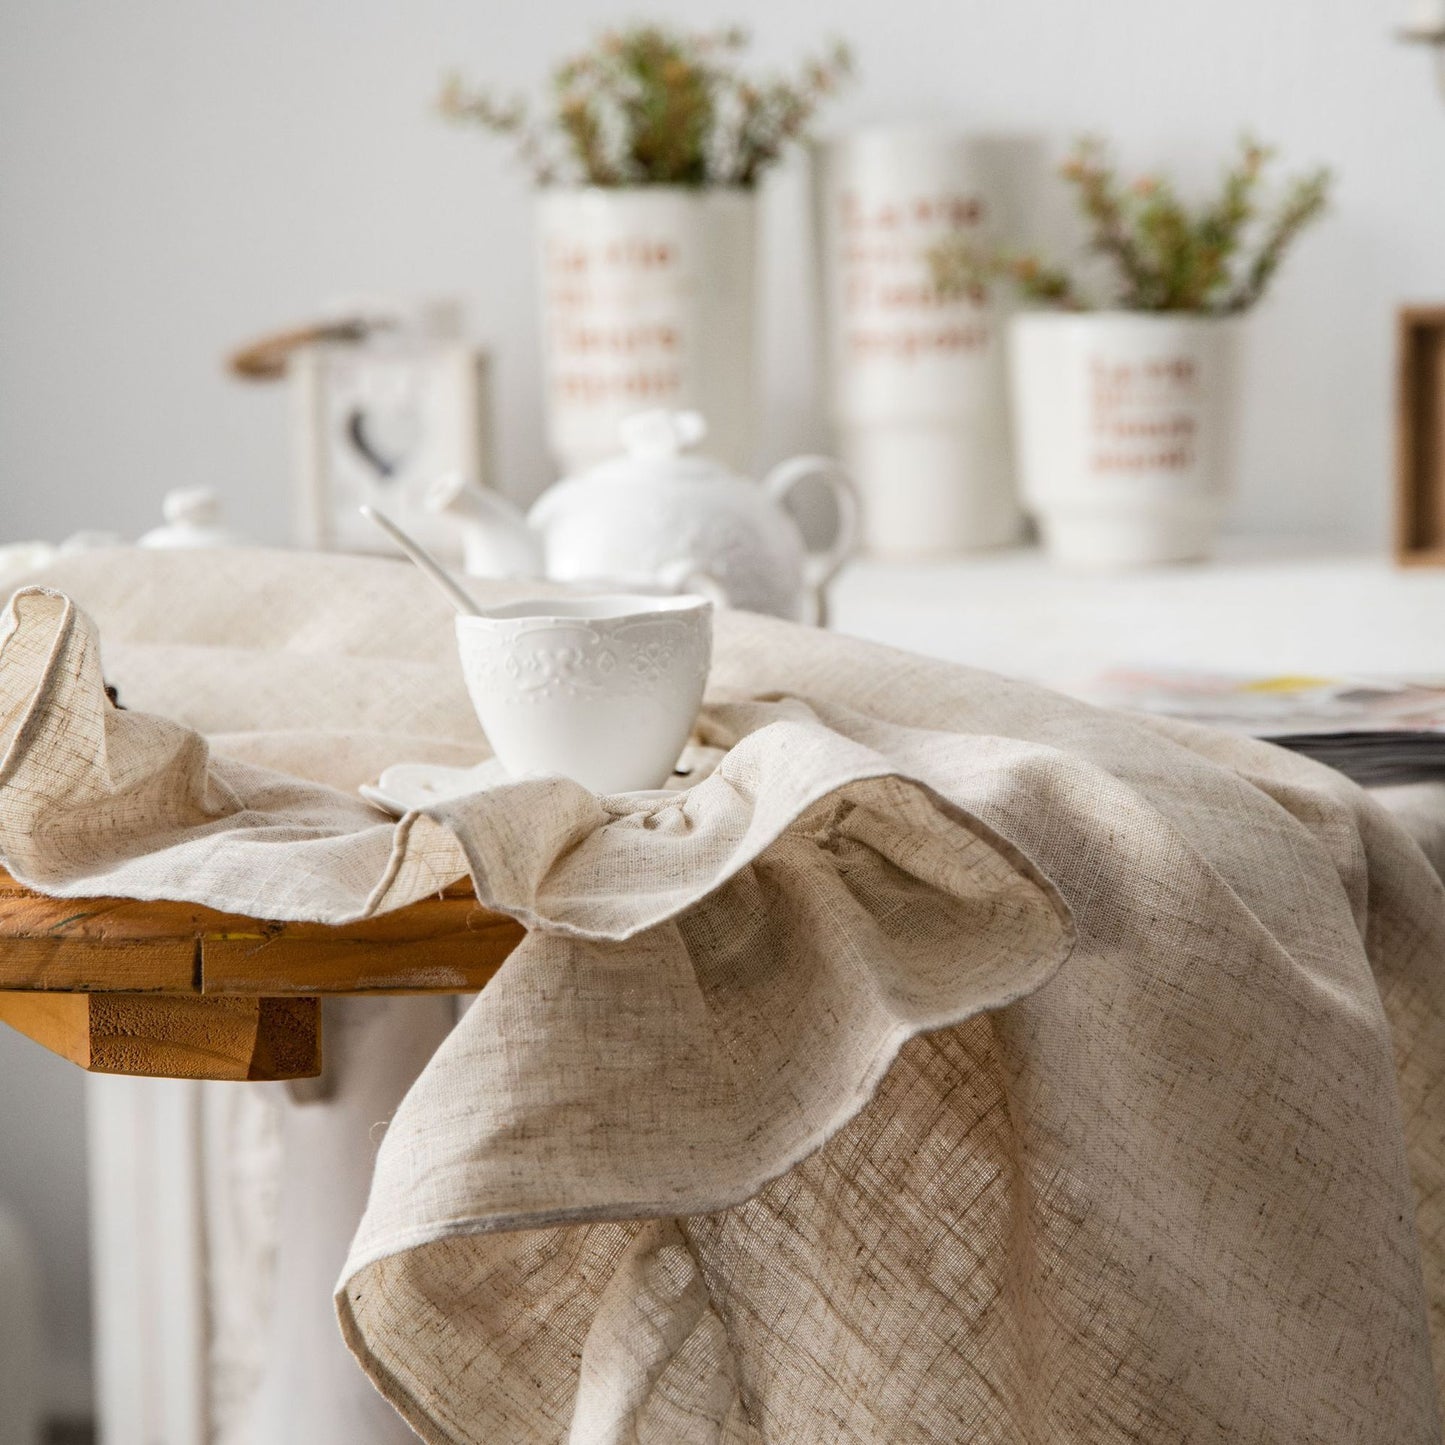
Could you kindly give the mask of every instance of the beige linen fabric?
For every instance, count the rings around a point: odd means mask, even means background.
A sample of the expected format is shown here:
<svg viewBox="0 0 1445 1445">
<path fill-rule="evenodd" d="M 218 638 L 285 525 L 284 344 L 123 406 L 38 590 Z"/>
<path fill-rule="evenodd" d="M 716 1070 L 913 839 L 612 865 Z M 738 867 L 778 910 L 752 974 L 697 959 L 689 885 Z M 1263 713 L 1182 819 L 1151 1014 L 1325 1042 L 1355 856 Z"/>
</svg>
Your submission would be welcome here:
<svg viewBox="0 0 1445 1445">
<path fill-rule="evenodd" d="M 1328 771 L 1258 743 L 1098 711 L 1025 685 L 742 614 L 722 615 L 703 740 L 729 749 L 712 777 L 669 802 L 598 799 L 560 780 L 516 784 L 391 825 L 342 790 L 402 757 L 473 761 L 483 746 L 455 676 L 448 618 L 405 570 L 351 559 L 220 553 L 68 561 L 17 602 L 0 649 L 0 853 L 19 876 L 54 893 L 184 897 L 267 916 L 342 919 L 401 904 L 470 869 L 480 895 L 534 929 L 436 1056 L 392 1120 L 337 1301 L 346 1338 L 385 1394 L 426 1438 L 439 1441 L 1433 1441 L 1440 1435 L 1426 1318 L 1441 1292 L 1444 894 L 1421 852 L 1366 795 Z M 105 706 L 95 633 L 71 597 L 100 622 L 106 673 L 134 713 Z"/>
</svg>

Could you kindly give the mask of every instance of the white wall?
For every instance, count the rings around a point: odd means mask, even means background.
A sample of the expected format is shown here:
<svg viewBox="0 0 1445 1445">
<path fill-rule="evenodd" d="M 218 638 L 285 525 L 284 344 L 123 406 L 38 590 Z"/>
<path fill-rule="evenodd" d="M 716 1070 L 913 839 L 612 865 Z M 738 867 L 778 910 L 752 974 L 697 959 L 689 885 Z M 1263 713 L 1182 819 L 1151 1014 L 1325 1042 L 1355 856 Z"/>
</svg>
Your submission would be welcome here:
<svg viewBox="0 0 1445 1445">
<path fill-rule="evenodd" d="M 360 290 L 463 294 L 500 359 L 500 454 L 508 486 L 528 495 L 548 476 L 541 438 L 527 184 L 496 145 L 444 126 L 429 109 L 441 71 L 453 64 L 524 87 L 594 26 L 647 8 L 601 0 L 248 0 L 114 0 L 106 5 L 8 0 L 0 8 L 0 541 L 102 526 L 133 534 L 149 524 L 165 488 L 203 479 L 224 492 L 235 520 L 263 538 L 283 538 L 288 516 L 284 400 L 276 388 L 240 386 L 222 375 L 222 353 L 249 334 L 307 315 L 323 297 Z M 1335 213 L 1305 244 L 1252 328 L 1240 525 L 1379 543 L 1386 534 L 1393 308 L 1403 299 L 1445 299 L 1445 112 L 1424 57 L 1390 41 L 1406 0 L 1172 0 L 832 0 L 828 3 L 676 0 L 665 11 L 678 20 L 751 22 L 765 58 L 783 61 L 832 31 L 855 43 L 863 76 L 830 124 L 925 115 L 992 130 L 1040 134 L 1058 148 L 1085 129 L 1117 137 L 1126 163 L 1206 171 L 1245 126 L 1280 144 L 1288 162 L 1332 164 L 1341 176 Z M 24 1043 L 0 1042 L 0 1196 L 19 1200 L 40 1229 L 54 1281 L 57 1378 L 83 1368 L 84 1246 L 78 1215 L 79 1143 L 75 1081 Z M 773 269 L 767 352 L 770 454 L 820 439 L 808 335 L 797 171 L 775 186 L 768 238 Z"/>
<path fill-rule="evenodd" d="M 592 27 L 638 8 L 602 0 L 395 0 L 258 0 L 234 6 L 178 0 L 83 5 L 7 0 L 0 28 L 0 536 L 57 535 L 84 525 L 140 530 L 165 487 L 202 479 L 218 485 L 248 529 L 278 539 L 287 528 L 285 410 L 279 390 L 228 382 L 219 364 L 226 347 L 267 326 L 305 316 L 322 297 L 357 291 L 459 292 L 501 357 L 501 456 L 508 485 L 526 495 L 546 480 L 538 398 L 526 182 L 497 145 L 443 125 L 429 109 L 440 73 L 452 64 L 523 87 Z M 1301 527 L 1374 542 L 1385 536 L 1393 307 L 1403 298 L 1445 297 L 1445 106 L 1435 94 L 1426 57 L 1390 40 L 1406 0 L 1220 0 L 1191 5 L 1144 0 L 835 0 L 827 5 L 674 0 L 667 13 L 706 24 L 730 16 L 752 22 L 765 57 L 786 60 L 831 30 L 855 42 L 863 78 L 832 123 L 925 114 L 984 128 L 1040 133 L 1059 146 L 1084 129 L 1117 136 L 1127 163 L 1207 168 L 1246 125 L 1278 143 L 1296 165 L 1327 160 L 1341 176 L 1335 215 L 1305 243 L 1253 330 L 1240 523 L 1254 529 Z M 784 176 L 769 225 L 778 304 L 769 310 L 769 451 L 819 439 L 800 285 L 801 185 Z"/>
</svg>

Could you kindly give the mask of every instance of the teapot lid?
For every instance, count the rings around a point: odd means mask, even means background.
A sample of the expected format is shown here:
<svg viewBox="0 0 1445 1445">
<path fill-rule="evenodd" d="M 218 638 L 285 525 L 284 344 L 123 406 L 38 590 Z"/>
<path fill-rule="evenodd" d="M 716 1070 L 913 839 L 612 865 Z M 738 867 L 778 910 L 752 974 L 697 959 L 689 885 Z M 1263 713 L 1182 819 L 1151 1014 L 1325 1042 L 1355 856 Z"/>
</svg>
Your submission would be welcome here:
<svg viewBox="0 0 1445 1445">
<path fill-rule="evenodd" d="M 664 481 L 729 478 L 733 475 L 721 462 L 709 457 L 690 453 L 690 449 L 706 438 L 707 426 L 704 418 L 698 411 L 655 409 L 628 415 L 618 424 L 623 453 L 580 474 L 587 480 L 641 480 Z"/>
<path fill-rule="evenodd" d="M 209 486 L 175 488 L 166 493 L 162 506 L 165 525 L 150 530 L 138 539 L 138 546 L 152 548 L 201 547 L 243 545 L 244 539 L 228 530 L 224 525 L 220 500 Z"/>
</svg>

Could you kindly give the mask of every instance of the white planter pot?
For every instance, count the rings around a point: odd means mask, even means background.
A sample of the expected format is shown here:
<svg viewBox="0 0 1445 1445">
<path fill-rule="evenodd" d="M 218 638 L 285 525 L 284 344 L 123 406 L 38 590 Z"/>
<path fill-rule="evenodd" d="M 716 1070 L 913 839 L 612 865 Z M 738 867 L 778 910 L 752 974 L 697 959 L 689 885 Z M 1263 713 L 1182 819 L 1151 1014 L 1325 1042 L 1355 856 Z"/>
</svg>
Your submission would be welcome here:
<svg viewBox="0 0 1445 1445">
<path fill-rule="evenodd" d="M 543 327 L 549 442 L 561 472 L 571 474 L 613 456 L 619 451 L 618 423 L 632 413 L 658 408 L 701 410 L 709 425 L 709 452 L 735 468 L 751 469 L 755 437 L 756 309 L 756 197 L 741 189 L 697 190 L 659 186 L 622 189 L 592 188 L 546 190 L 539 196 Z"/>
<path fill-rule="evenodd" d="M 873 554 L 892 556 L 942 555 L 1012 543 L 1022 534 L 1023 517 L 1014 488 L 1007 418 L 1001 315 L 995 304 L 973 300 L 939 301 L 926 253 L 935 245 L 957 235 L 981 243 L 1013 229 L 1004 213 L 1010 176 L 1030 159 L 999 143 L 925 125 L 860 130 L 822 149 L 817 170 L 831 410 L 843 458 L 861 491 L 864 543 Z"/>
<path fill-rule="evenodd" d="M 1236 323 L 1227 319 L 1180 314 L 1027 314 L 1011 320 L 1009 353 L 1016 446 L 1025 501 L 1038 520 L 1046 547 L 1059 561 L 1078 566 L 1111 567 L 1198 560 L 1211 554 L 1234 482 Z"/>
</svg>

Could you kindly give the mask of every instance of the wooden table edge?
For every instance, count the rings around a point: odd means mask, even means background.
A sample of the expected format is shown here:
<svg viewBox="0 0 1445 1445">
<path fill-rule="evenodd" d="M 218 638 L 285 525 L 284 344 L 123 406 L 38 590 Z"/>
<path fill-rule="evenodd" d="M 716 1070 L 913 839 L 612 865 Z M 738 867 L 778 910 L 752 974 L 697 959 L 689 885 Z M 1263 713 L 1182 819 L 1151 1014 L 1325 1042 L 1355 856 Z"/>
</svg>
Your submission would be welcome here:
<svg viewBox="0 0 1445 1445">
<path fill-rule="evenodd" d="M 483 908 L 466 878 L 401 909 L 345 925 L 281 922 L 230 914 L 192 903 L 109 898 L 55 899 L 30 890 L 0 869 L 0 1020 L 89 1070 L 166 1077 L 248 1079 L 310 1077 L 321 1070 L 320 999 L 325 996 L 476 992 L 486 985 L 526 932 L 512 917 Z"/>
</svg>

